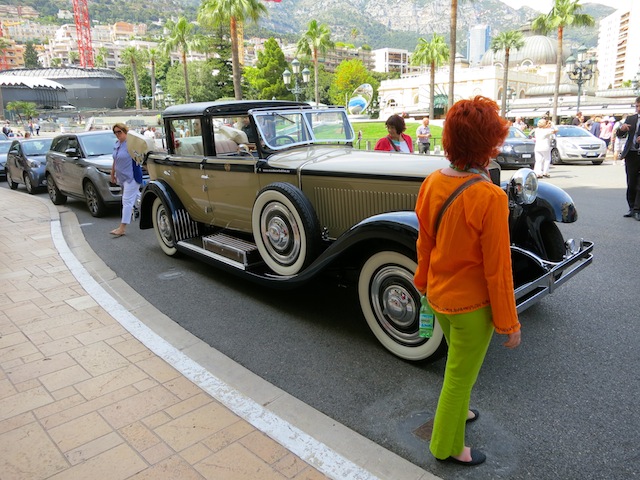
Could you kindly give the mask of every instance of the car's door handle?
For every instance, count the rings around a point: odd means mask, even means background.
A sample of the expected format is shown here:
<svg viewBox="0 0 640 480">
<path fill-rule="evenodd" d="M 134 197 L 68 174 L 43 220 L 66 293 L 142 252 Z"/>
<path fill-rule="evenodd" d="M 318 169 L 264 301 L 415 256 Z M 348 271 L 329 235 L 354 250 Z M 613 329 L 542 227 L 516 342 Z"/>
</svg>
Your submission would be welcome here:
<svg viewBox="0 0 640 480">
<path fill-rule="evenodd" d="M 209 179 L 209 176 L 207 175 L 201 175 L 201 179 L 205 179 L 203 180 Z"/>
</svg>

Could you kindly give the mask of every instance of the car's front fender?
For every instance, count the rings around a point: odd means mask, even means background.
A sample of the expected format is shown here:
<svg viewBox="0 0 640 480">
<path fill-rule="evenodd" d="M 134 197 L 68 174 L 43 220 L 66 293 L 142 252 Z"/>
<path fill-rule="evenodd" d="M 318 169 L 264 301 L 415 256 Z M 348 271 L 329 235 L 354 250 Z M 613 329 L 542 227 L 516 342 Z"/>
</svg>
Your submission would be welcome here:
<svg viewBox="0 0 640 480">
<path fill-rule="evenodd" d="M 182 203 L 178 197 L 165 181 L 159 180 L 154 180 L 147 183 L 141 194 L 140 217 L 140 229 L 147 229 L 153 228 L 152 213 L 152 209 L 153 203 L 156 198 L 160 198 L 172 214 L 183 207 Z"/>
<path fill-rule="evenodd" d="M 575 205 L 570 195 L 566 193 L 563 189 L 554 185 L 544 182 L 538 182 L 538 193 L 537 200 L 539 205 L 543 206 L 553 213 L 554 218 L 556 222 L 572 223 L 578 220 L 578 214 Z"/>
</svg>

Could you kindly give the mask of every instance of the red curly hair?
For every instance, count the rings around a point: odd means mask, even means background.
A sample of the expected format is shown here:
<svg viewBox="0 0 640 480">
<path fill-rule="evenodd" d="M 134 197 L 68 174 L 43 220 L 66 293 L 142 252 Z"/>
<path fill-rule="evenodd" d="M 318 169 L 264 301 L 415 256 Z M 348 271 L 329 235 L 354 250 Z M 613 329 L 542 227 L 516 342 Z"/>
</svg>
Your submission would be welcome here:
<svg viewBox="0 0 640 480">
<path fill-rule="evenodd" d="M 465 169 L 472 165 L 487 166 L 491 158 L 495 157 L 499 152 L 499 148 L 506 137 L 509 127 L 509 122 L 498 115 L 499 108 L 496 102 L 486 97 L 477 96 L 472 99 L 457 101 L 448 112 L 444 125 L 442 141 L 444 149 L 451 163 L 458 168 Z"/>
</svg>

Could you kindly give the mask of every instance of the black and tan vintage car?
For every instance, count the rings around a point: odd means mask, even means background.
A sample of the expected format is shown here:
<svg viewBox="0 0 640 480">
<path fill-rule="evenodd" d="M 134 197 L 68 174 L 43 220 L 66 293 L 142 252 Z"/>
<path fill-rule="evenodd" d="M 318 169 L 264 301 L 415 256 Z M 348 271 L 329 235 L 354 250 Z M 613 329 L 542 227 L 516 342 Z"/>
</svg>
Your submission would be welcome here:
<svg viewBox="0 0 640 480">
<path fill-rule="evenodd" d="M 148 153 L 147 166 L 151 180 L 142 192 L 140 226 L 144 229 L 154 228 L 161 249 L 168 255 L 183 253 L 271 287 L 299 287 L 323 271 L 337 268 L 357 286 L 362 313 L 372 331 L 385 348 L 401 358 L 413 361 L 438 358 L 446 348 L 441 329 L 437 326 L 431 339 L 418 337 L 419 294 L 412 283 L 416 262 L 417 217 L 413 211 L 420 185 L 428 174 L 449 164 L 443 157 L 364 151 L 353 148 L 354 132 L 343 107 L 314 108 L 302 103 L 282 101 L 233 101 L 188 104 L 169 107 L 162 114 L 169 151 Z M 576 222 L 577 212 L 570 195 L 554 185 L 539 183 L 530 169 L 520 169 L 502 187 L 509 195 L 515 297 L 520 312 L 537 302 L 592 262 L 592 242 L 565 240 L 555 222 Z M 489 168 L 493 182 L 500 184 L 500 167 L 496 163 Z"/>
</svg>

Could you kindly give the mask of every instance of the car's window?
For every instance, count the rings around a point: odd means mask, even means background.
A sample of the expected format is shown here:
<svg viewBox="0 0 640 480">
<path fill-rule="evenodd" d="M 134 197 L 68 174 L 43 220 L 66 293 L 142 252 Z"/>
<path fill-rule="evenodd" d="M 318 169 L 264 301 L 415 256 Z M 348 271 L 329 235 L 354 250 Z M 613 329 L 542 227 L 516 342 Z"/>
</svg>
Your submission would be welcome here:
<svg viewBox="0 0 640 480">
<path fill-rule="evenodd" d="M 174 153 L 184 156 L 203 156 L 204 154 L 202 131 L 200 119 L 196 118 L 190 119 L 175 119 L 170 122 L 170 132 L 173 142 L 172 146 Z"/>
<path fill-rule="evenodd" d="M 527 139 L 528 137 L 519 129 L 515 127 L 510 127 L 509 130 L 507 139 L 508 138 Z"/>
<path fill-rule="evenodd" d="M 568 128 L 559 128 L 555 136 L 562 137 L 587 137 L 591 136 L 589 132 L 582 128 L 578 127 L 570 127 Z"/>
<path fill-rule="evenodd" d="M 9 153 L 16 154 L 18 154 L 20 151 L 20 144 L 16 142 L 17 143 L 13 143 L 10 148 Z"/>
<path fill-rule="evenodd" d="M 354 141 L 354 132 L 347 118 L 345 109 L 316 109 L 269 111 L 252 111 L 257 126 L 263 140 L 270 149 L 281 149 L 293 144 L 302 144 L 345 143 Z"/>
<path fill-rule="evenodd" d="M 68 137 L 64 136 L 66 137 L 59 137 L 53 140 L 51 147 L 51 150 L 59 153 L 63 153 L 66 151 L 68 143 Z"/>
<path fill-rule="evenodd" d="M 11 143 L 9 142 L 0 142 L 0 153 L 7 153 L 9 150 Z"/>
<path fill-rule="evenodd" d="M 36 140 L 34 141 L 23 142 L 22 146 L 24 151 L 24 154 L 28 156 L 37 155 L 45 155 L 49 148 L 51 141 L 49 140 Z"/>
<path fill-rule="evenodd" d="M 104 133 L 79 137 L 77 137 L 83 152 L 88 157 L 104 155 L 110 155 L 113 153 L 113 149 L 117 139 L 113 132 L 106 132 Z M 77 145 L 74 145 L 70 140 L 68 148 L 77 148 Z"/>
</svg>

